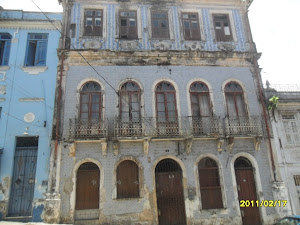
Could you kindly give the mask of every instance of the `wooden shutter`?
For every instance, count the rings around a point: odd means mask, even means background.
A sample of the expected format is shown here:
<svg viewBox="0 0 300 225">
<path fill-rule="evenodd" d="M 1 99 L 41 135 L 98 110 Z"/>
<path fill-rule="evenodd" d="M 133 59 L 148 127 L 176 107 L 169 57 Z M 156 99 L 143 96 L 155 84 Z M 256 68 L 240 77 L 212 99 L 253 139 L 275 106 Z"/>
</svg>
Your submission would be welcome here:
<svg viewBox="0 0 300 225">
<path fill-rule="evenodd" d="M 138 167 L 136 163 L 132 161 L 128 160 L 122 162 L 118 165 L 117 172 L 117 198 L 138 198 L 139 196 L 139 176 Z"/>
<path fill-rule="evenodd" d="M 35 60 L 35 65 L 39 66 L 43 66 L 46 65 L 46 61 L 47 47 L 47 41 L 38 41 L 37 44 L 37 46 Z"/>
<path fill-rule="evenodd" d="M 204 158 L 199 162 L 198 166 L 199 178 L 200 190 L 201 194 L 202 208 L 205 209 L 210 209 L 223 208 L 223 204 L 221 188 L 220 184 L 219 171 L 218 167 L 215 161 L 209 158 Z M 209 161 L 211 165 L 208 165 L 207 161 Z"/>
</svg>

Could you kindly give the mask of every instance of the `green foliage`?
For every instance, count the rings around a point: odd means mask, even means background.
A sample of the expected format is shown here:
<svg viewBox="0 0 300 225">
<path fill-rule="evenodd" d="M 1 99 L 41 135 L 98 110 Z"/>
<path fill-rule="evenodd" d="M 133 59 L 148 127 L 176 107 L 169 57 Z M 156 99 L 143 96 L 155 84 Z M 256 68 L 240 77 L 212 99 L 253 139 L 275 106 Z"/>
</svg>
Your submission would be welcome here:
<svg viewBox="0 0 300 225">
<path fill-rule="evenodd" d="M 274 96 L 269 99 L 268 110 L 273 111 L 277 108 L 278 100 L 279 102 L 279 97 L 278 96 Z"/>
</svg>

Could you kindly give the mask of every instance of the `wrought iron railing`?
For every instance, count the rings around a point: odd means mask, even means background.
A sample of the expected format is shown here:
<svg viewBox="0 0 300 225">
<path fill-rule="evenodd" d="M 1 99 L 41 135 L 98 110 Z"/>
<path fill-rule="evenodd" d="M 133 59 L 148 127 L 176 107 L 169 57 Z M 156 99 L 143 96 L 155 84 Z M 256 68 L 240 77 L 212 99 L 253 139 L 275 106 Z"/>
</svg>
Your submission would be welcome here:
<svg viewBox="0 0 300 225">
<path fill-rule="evenodd" d="M 225 120 L 225 128 L 226 136 L 262 136 L 262 126 L 261 121 L 259 116 L 246 116 L 242 117 L 227 117 L 223 120 Z"/>
<path fill-rule="evenodd" d="M 155 137 L 172 137 L 176 136 L 183 135 L 184 128 L 182 126 L 180 129 L 181 119 L 182 118 L 172 118 L 166 119 L 151 117 L 147 117 L 143 119 L 143 123 L 145 127 L 145 135 Z"/>
<path fill-rule="evenodd" d="M 139 137 L 144 136 L 143 128 L 142 126 L 143 124 L 141 119 L 128 119 L 116 118 L 114 121 L 114 137 Z"/>
<path fill-rule="evenodd" d="M 107 136 L 108 128 L 107 123 L 108 125 L 107 120 L 85 120 L 74 118 L 76 119 L 70 119 L 69 122 L 69 135 L 71 139 L 93 139 L 106 138 Z"/>
<path fill-rule="evenodd" d="M 223 132 L 221 121 L 220 117 L 214 116 L 210 117 L 186 117 L 188 128 L 188 133 L 191 135 L 195 137 L 208 136 L 222 136 Z"/>
</svg>

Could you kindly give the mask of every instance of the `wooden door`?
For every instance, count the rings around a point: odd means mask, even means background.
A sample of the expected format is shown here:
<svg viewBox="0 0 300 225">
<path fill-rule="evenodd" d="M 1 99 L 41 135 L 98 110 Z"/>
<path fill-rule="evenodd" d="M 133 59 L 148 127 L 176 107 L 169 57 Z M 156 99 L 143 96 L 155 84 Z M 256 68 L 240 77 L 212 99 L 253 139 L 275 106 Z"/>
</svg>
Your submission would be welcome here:
<svg viewBox="0 0 300 225">
<path fill-rule="evenodd" d="M 14 161 L 13 175 L 12 179 L 11 188 L 10 198 L 8 212 L 8 216 L 14 217 L 17 216 L 31 216 L 32 212 L 32 204 L 34 193 L 35 181 L 37 154 L 38 147 L 17 147 L 15 152 Z"/>
<path fill-rule="evenodd" d="M 254 201 L 255 202 L 257 200 L 257 196 L 256 191 L 255 182 L 253 174 L 253 169 L 248 167 L 245 168 L 235 168 L 237 186 L 238 188 L 238 193 L 239 201 L 244 200 Z M 261 225 L 261 222 L 260 215 L 258 207 L 255 206 L 256 205 L 255 203 L 253 207 L 240 207 L 243 224 L 244 225 Z"/>
<path fill-rule="evenodd" d="M 77 174 L 77 178 L 76 199 L 76 210 L 91 209 L 98 209 L 99 207 L 99 198 L 100 176 L 100 172 L 98 166 L 92 163 L 85 163 L 79 167 Z"/>
<path fill-rule="evenodd" d="M 185 225 L 186 223 L 185 211 L 185 207 L 183 195 L 182 175 L 180 170 L 175 172 L 162 172 L 156 173 L 156 189 L 157 199 L 158 215 L 159 225 Z"/>
</svg>

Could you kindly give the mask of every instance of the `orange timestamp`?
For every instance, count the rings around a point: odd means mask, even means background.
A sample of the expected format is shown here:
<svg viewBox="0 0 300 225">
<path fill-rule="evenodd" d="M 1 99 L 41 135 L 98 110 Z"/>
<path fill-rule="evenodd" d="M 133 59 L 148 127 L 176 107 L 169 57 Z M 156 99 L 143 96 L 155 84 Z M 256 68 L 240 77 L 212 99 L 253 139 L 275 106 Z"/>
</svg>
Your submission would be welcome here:
<svg viewBox="0 0 300 225">
<path fill-rule="evenodd" d="M 255 200 L 240 200 L 240 207 L 277 207 L 275 206 L 281 207 L 285 207 L 287 203 L 287 200 L 261 200 L 263 201 Z"/>
</svg>

